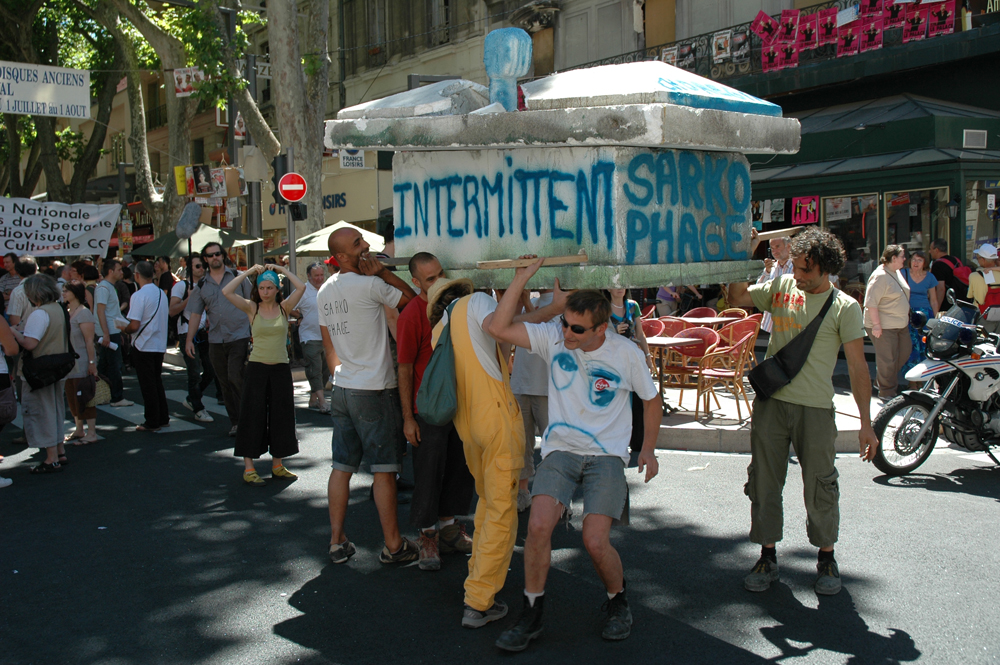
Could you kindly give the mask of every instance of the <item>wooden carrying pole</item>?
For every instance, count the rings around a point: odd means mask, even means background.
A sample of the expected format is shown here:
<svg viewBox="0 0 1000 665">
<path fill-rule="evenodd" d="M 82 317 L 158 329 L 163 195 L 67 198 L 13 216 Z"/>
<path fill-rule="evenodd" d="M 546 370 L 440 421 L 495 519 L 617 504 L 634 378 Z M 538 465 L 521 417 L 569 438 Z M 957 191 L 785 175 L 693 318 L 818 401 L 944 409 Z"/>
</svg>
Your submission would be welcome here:
<svg viewBox="0 0 1000 665">
<path fill-rule="evenodd" d="M 478 261 L 476 265 L 477 269 L 483 270 L 512 269 L 530 266 L 538 260 L 536 259 L 514 259 L 510 260 L 500 260 Z M 545 258 L 542 264 L 543 267 L 548 266 L 570 265 L 587 263 L 589 257 L 582 250 L 580 254 L 559 256 Z"/>
</svg>

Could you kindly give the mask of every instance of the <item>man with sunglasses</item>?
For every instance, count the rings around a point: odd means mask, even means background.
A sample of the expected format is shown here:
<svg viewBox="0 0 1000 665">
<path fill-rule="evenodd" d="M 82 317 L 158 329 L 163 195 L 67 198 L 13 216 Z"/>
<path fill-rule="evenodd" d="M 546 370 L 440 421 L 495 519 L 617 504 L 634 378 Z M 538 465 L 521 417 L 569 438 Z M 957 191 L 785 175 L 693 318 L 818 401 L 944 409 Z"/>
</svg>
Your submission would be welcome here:
<svg viewBox="0 0 1000 665">
<path fill-rule="evenodd" d="M 662 416 L 660 401 L 641 350 L 629 339 L 607 331 L 611 312 L 610 303 L 598 290 L 575 291 L 566 299 L 564 314 L 556 321 L 543 324 L 515 323 L 521 292 L 542 263 L 542 259 L 518 271 L 491 318 L 483 324 L 495 339 L 522 347 L 544 359 L 550 367 L 548 389 L 549 424 L 542 441 L 542 459 L 535 476 L 527 538 L 525 542 L 525 588 L 522 611 L 516 623 L 501 635 L 495 644 L 505 651 L 522 651 L 541 633 L 545 584 L 551 560 L 551 534 L 578 486 L 582 486 L 584 506 L 583 541 L 609 597 L 603 607 L 608 613 L 601 636 L 608 640 L 624 640 L 631 633 L 632 617 L 626 597 L 622 560 L 609 540 L 612 524 L 628 522 L 628 489 L 624 472 L 630 458 L 628 447 L 632 431 L 631 392 L 637 393 L 644 403 L 644 437 L 637 468 L 647 483 L 659 472 L 654 450 Z"/>
<path fill-rule="evenodd" d="M 231 268 L 226 266 L 224 249 L 219 243 L 211 242 L 204 246 L 200 255 L 210 271 L 193 286 L 185 312 L 188 318 L 188 326 L 185 351 L 189 358 L 196 358 L 195 340 L 203 313 L 207 313 L 209 324 L 209 359 L 221 386 L 226 410 L 231 422 L 230 436 L 235 436 L 239 413 L 244 370 L 250 338 L 250 324 L 247 316 L 237 308 L 223 295 L 222 290 L 230 281 L 237 278 L 237 273 Z M 243 280 L 235 293 L 247 299 L 252 295 L 249 280 Z"/>
</svg>

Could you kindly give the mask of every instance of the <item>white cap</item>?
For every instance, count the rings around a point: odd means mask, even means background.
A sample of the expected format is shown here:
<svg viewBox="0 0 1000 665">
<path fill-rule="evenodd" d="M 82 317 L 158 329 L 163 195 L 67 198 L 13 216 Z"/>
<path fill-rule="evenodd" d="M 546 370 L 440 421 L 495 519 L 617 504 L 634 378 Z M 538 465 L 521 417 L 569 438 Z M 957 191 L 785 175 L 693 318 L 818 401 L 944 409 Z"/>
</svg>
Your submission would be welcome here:
<svg viewBox="0 0 1000 665">
<path fill-rule="evenodd" d="M 993 245 L 988 243 L 984 243 L 972 253 L 986 259 L 996 260 L 998 256 L 997 248 Z"/>
</svg>

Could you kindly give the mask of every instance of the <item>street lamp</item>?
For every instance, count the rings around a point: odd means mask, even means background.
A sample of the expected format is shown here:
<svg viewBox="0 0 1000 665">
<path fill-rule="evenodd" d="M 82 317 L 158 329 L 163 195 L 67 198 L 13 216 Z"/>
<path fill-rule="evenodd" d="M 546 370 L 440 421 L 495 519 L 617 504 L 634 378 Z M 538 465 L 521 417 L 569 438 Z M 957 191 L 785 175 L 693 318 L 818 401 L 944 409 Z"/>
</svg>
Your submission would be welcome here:
<svg viewBox="0 0 1000 665">
<path fill-rule="evenodd" d="M 958 217 L 961 198 L 958 194 L 955 194 L 951 200 L 947 204 L 949 218 L 954 219 Z"/>
</svg>

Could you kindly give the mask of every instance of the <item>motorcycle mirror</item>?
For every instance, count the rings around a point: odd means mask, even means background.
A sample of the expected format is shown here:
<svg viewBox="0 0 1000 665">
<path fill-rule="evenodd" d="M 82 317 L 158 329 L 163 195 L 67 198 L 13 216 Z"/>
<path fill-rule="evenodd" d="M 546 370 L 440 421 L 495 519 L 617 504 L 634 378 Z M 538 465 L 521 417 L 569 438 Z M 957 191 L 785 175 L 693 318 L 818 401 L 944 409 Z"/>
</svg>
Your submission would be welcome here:
<svg viewBox="0 0 1000 665">
<path fill-rule="evenodd" d="M 948 288 L 946 291 L 946 300 L 950 305 L 954 306 L 956 301 L 955 293 L 953 288 Z"/>
<path fill-rule="evenodd" d="M 917 310 L 912 310 L 910 316 L 911 325 L 917 330 L 922 330 L 930 318 L 923 311 Z M 998 315 L 1000 315 L 1000 311 L 998 311 Z"/>
</svg>

